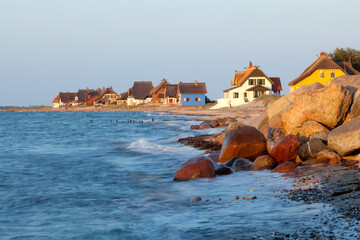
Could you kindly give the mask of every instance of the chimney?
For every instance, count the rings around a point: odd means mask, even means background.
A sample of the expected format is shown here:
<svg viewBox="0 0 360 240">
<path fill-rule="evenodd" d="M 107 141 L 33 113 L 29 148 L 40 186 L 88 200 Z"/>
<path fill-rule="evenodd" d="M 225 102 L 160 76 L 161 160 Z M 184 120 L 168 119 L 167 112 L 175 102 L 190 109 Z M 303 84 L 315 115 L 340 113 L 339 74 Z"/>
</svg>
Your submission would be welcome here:
<svg viewBox="0 0 360 240">
<path fill-rule="evenodd" d="M 103 87 L 103 90 L 105 90 L 105 87 Z"/>
<path fill-rule="evenodd" d="M 328 55 L 324 52 L 321 52 L 320 54 L 320 58 L 322 56 L 326 56 Z"/>
<path fill-rule="evenodd" d="M 87 86 L 86 90 L 88 91 L 89 89 Z"/>
<path fill-rule="evenodd" d="M 112 89 L 112 86 L 110 86 L 110 89 Z"/>
<path fill-rule="evenodd" d="M 252 62 L 250 60 L 249 67 L 250 68 L 254 67 L 253 66 Z"/>
<path fill-rule="evenodd" d="M 195 85 L 198 86 L 198 82 L 199 81 L 195 80 Z"/>
<path fill-rule="evenodd" d="M 69 94 L 68 90 L 67 93 L 68 94 Z"/>
</svg>

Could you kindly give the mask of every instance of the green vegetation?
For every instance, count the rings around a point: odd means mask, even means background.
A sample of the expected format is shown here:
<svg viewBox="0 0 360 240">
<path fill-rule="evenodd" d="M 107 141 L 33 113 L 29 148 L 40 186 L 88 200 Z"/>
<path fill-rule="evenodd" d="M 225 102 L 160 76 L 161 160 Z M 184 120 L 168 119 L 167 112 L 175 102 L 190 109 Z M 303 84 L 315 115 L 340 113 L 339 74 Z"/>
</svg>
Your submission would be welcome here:
<svg viewBox="0 0 360 240">
<path fill-rule="evenodd" d="M 351 61 L 352 65 L 356 70 L 360 71 L 360 51 L 350 48 L 343 49 L 345 48 L 336 48 L 334 51 L 329 53 L 329 57 L 334 61 L 336 62 L 343 61 Z"/>
</svg>

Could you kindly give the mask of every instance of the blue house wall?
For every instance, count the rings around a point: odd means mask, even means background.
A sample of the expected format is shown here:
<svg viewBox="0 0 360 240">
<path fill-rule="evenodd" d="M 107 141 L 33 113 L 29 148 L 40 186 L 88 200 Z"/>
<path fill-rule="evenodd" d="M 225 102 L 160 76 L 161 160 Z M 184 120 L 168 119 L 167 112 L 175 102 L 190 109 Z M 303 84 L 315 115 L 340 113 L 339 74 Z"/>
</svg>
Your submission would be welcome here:
<svg viewBox="0 0 360 240">
<path fill-rule="evenodd" d="M 185 106 L 196 105 L 204 105 L 205 103 L 205 94 L 181 94 L 181 100 L 180 98 L 181 104 L 181 105 Z M 195 98 L 200 98 L 200 101 L 195 101 Z M 190 100 L 188 101 L 184 101 L 187 97 Z"/>
</svg>

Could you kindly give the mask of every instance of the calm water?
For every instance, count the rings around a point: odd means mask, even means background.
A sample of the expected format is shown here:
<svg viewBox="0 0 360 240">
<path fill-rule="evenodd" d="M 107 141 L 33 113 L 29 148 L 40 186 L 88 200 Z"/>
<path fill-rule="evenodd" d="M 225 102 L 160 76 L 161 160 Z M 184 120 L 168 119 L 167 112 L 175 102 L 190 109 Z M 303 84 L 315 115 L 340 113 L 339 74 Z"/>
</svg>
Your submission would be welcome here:
<svg viewBox="0 0 360 240">
<path fill-rule="evenodd" d="M 273 192 L 290 186 L 289 180 L 285 179 L 279 175 L 266 172 L 239 172 L 228 176 L 184 182 L 172 182 L 173 175 L 180 165 L 191 157 L 204 152 L 175 143 L 178 138 L 208 132 L 190 131 L 188 127 L 196 122 L 172 121 L 162 121 L 181 117 L 155 113 L 93 112 L 95 113 L 0 113 L 0 239 L 211 239 L 269 239 L 275 231 L 283 234 L 292 233 L 297 229 L 318 226 L 323 218 L 332 213 L 330 207 L 320 204 L 307 204 L 282 200 L 275 197 L 280 192 Z M 193 203 L 188 200 L 198 196 L 211 200 L 208 202 Z M 255 201 L 235 200 L 235 196 L 245 197 L 258 196 Z M 129 120 L 140 121 L 130 123 Z M 326 231 L 326 225 L 321 230 Z"/>
</svg>

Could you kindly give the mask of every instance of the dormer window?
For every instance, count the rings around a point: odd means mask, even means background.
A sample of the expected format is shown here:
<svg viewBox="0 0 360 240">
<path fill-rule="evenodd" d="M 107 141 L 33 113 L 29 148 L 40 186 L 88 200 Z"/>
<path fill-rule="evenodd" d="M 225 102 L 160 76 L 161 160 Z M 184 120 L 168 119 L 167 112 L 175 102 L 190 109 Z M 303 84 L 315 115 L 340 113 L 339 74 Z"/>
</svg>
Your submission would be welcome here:
<svg viewBox="0 0 360 240">
<path fill-rule="evenodd" d="M 325 78 L 325 74 L 324 70 L 320 70 L 320 78 L 323 79 Z"/>
<path fill-rule="evenodd" d="M 265 85 L 265 79 L 257 79 L 258 83 L 256 84 L 261 85 Z"/>
<path fill-rule="evenodd" d="M 249 79 L 249 85 L 255 85 L 255 79 Z"/>
</svg>

